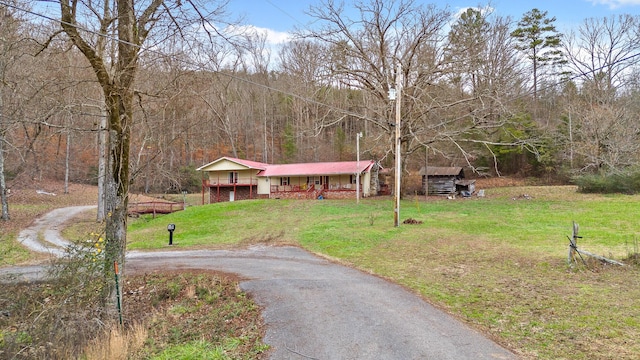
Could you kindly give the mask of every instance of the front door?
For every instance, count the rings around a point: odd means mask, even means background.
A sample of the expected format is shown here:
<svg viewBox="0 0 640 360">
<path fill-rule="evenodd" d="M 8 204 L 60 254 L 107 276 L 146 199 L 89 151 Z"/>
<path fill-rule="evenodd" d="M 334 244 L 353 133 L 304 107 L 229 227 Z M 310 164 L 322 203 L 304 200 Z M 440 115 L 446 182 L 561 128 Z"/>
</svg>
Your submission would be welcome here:
<svg viewBox="0 0 640 360">
<path fill-rule="evenodd" d="M 235 195 L 234 191 L 230 191 L 229 196 L 229 201 L 232 202 L 235 200 Z"/>
</svg>

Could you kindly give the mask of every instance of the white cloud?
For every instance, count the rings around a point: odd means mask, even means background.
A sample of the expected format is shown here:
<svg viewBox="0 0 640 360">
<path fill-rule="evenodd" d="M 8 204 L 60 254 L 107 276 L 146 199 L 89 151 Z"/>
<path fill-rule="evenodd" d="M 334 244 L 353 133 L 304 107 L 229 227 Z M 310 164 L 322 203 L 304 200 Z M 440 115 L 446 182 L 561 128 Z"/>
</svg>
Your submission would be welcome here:
<svg viewBox="0 0 640 360">
<path fill-rule="evenodd" d="M 256 31 L 266 34 L 267 38 L 267 42 L 273 44 L 279 44 L 290 41 L 291 39 L 291 34 L 284 32 L 275 31 L 270 29 L 264 28 L 256 28 Z"/>
<path fill-rule="evenodd" d="M 628 6 L 640 6 L 640 0 L 591 0 L 591 2 L 595 5 L 605 5 L 609 7 L 611 9 L 615 9 Z"/>
<path fill-rule="evenodd" d="M 254 25 L 244 25 L 240 26 L 226 27 L 225 32 L 232 34 L 243 34 L 258 35 L 265 38 L 267 44 L 274 45 L 278 45 L 287 42 L 291 40 L 291 33 L 276 31 L 271 29 L 253 26 Z"/>
</svg>

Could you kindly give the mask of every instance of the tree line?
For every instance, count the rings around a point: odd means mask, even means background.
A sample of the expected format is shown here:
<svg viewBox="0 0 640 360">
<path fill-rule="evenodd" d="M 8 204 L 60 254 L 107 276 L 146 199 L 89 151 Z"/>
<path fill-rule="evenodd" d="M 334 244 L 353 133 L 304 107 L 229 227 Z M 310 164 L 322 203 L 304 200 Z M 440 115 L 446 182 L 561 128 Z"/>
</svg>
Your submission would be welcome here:
<svg viewBox="0 0 640 360">
<path fill-rule="evenodd" d="M 429 155 L 432 164 L 469 166 L 480 174 L 571 175 L 576 172 L 614 171 L 637 163 L 637 85 L 638 17 L 629 15 L 588 19 L 567 34 L 560 34 L 547 13 L 533 8 L 518 21 L 493 14 L 488 8 L 470 8 L 458 15 L 445 8 L 405 1 L 372 1 L 356 4 L 357 17 L 345 17 L 339 2 L 324 1 L 308 10 L 318 26 L 298 31 L 292 41 L 270 50 L 264 36 L 251 32 L 223 36 L 207 41 L 190 39 L 204 34 L 155 33 L 141 48 L 135 83 L 130 84 L 132 129 L 129 166 L 136 191 L 159 192 L 194 187 L 193 168 L 224 155 L 266 162 L 323 161 L 353 159 L 356 132 L 364 132 L 363 156 L 392 164 L 394 107 L 387 94 L 394 85 L 396 64 L 403 65 L 402 143 L 407 169 L 416 169 Z M 41 21 L 5 5 L 3 28 L 2 75 L 2 133 L 5 174 L 11 179 L 20 175 L 32 178 L 68 178 L 73 181 L 97 182 L 101 121 L 107 114 L 101 89 L 90 65 L 69 35 L 60 34 L 60 23 Z M 95 50 L 106 58 L 120 42 L 93 34 Z"/>
</svg>

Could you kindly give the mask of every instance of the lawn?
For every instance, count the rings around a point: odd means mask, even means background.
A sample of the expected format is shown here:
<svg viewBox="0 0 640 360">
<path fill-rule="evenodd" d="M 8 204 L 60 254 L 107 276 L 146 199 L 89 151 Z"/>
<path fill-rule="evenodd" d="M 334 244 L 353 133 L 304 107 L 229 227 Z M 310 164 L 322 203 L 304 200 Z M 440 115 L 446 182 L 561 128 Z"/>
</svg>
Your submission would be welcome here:
<svg viewBox="0 0 640 360">
<path fill-rule="evenodd" d="M 174 248 L 226 248 L 258 243 L 279 243 L 296 244 L 407 286 L 434 304 L 487 333 L 499 342 L 527 358 L 562 359 L 634 359 L 640 351 L 640 306 L 640 268 L 635 265 L 623 267 L 604 266 L 594 262 L 571 269 L 566 262 L 569 236 L 573 220 L 580 224 L 580 248 L 622 261 L 636 251 L 640 229 L 632 215 L 638 213 L 640 196 L 577 194 L 574 187 L 513 187 L 487 190 L 485 198 L 457 199 L 408 199 L 401 202 L 400 221 L 411 218 L 423 223 L 393 227 L 393 202 L 387 198 L 364 199 L 358 206 L 354 201 L 329 201 L 261 200 L 188 207 L 186 211 L 156 218 L 144 217 L 130 222 L 129 249 L 166 249 L 168 240 L 167 223 L 175 223 Z"/>
</svg>

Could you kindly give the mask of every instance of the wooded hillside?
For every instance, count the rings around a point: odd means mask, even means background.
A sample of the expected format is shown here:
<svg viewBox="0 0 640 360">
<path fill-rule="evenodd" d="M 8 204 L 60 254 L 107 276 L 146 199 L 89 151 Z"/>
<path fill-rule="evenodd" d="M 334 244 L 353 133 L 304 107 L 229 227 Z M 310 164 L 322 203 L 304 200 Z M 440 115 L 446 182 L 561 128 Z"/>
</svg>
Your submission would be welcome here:
<svg viewBox="0 0 640 360">
<path fill-rule="evenodd" d="M 396 82 L 396 64 L 402 64 L 402 149 L 406 171 L 416 171 L 423 165 L 464 166 L 480 175 L 513 174 L 564 179 L 578 173 L 614 172 L 639 164 L 640 109 L 640 17 L 636 15 L 588 19 L 569 33 L 561 34 L 555 29 L 553 15 L 535 9 L 516 20 L 499 16 L 472 8 L 458 16 L 447 9 L 405 1 L 367 0 L 359 5 L 357 18 L 345 18 L 336 2 L 325 0 L 308 11 L 316 20 L 315 27 L 299 30 L 294 40 L 273 48 L 256 32 L 229 32 L 210 37 L 204 35 L 206 27 L 183 24 L 180 31 L 151 34 L 141 48 L 136 78 L 129 164 L 135 191 L 161 192 L 198 189 L 200 179 L 193 169 L 224 155 L 271 163 L 352 160 L 356 158 L 356 134 L 362 131 L 361 158 L 379 160 L 386 167 L 393 168 L 395 105 L 387 95 Z M 0 1 L 0 161 L 9 187 L 31 179 L 67 179 L 72 182 L 96 183 L 105 113 L 103 93 L 90 64 L 60 29 L 60 22 L 43 17 L 30 2 Z M 94 45 L 102 41 L 106 59 L 117 43 L 99 28 L 79 22 L 79 32 L 89 32 Z M 175 15 L 182 5 L 171 2 Z"/>
</svg>

